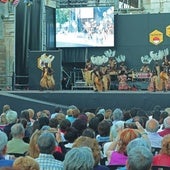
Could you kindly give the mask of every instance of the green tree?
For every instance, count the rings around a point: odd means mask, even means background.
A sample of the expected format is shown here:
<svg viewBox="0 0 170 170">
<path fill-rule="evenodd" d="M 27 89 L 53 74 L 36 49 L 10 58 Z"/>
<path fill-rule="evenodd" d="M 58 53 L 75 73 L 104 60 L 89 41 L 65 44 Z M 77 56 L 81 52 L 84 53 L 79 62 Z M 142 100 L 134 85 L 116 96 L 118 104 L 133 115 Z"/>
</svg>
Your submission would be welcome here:
<svg viewBox="0 0 170 170">
<path fill-rule="evenodd" d="M 69 17 L 70 9 L 64 8 L 65 9 L 60 10 L 62 9 L 56 9 L 56 22 L 62 24 L 68 21 L 69 21 Z"/>
</svg>

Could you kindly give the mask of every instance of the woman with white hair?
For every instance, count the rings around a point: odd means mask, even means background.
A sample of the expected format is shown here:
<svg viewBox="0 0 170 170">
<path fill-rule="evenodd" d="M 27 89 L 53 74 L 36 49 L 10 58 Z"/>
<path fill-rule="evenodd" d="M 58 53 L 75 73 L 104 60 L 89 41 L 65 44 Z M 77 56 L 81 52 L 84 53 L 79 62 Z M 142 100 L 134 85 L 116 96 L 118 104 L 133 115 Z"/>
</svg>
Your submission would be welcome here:
<svg viewBox="0 0 170 170">
<path fill-rule="evenodd" d="M 162 131 L 158 132 L 160 136 L 164 137 L 165 135 L 170 134 L 170 116 L 169 116 L 165 118 L 163 123 L 164 129 Z"/>
<path fill-rule="evenodd" d="M 6 116 L 7 124 L 4 128 L 3 131 L 7 134 L 8 138 L 9 141 L 12 137 L 10 135 L 11 131 L 11 127 L 17 122 L 18 115 L 16 111 L 12 110 L 8 110 L 6 113 Z"/>
<path fill-rule="evenodd" d="M 0 131 L 0 169 L 2 167 L 9 166 L 7 167 L 12 167 L 13 163 L 13 160 L 7 160 L 5 159 L 6 153 L 7 141 L 7 139 L 8 141 L 7 136 L 4 132 Z"/>
<path fill-rule="evenodd" d="M 93 153 L 92 155 L 92 151 L 89 147 L 85 147 L 85 146 L 83 147 L 77 147 L 73 148 L 69 151 L 67 153 L 65 156 L 64 165 L 64 170 L 93 170 L 94 162 Z"/>
</svg>

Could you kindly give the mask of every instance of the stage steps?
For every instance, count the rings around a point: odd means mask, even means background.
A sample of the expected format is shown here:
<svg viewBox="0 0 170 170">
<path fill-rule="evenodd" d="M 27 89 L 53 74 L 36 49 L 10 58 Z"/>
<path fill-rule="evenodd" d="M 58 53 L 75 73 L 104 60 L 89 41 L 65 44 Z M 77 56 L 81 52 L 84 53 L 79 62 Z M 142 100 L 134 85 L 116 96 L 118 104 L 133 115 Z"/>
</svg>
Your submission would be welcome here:
<svg viewBox="0 0 170 170">
<path fill-rule="evenodd" d="M 93 90 L 93 86 L 90 86 L 86 85 L 86 82 L 81 80 L 77 80 L 79 81 L 76 81 L 72 87 L 72 90 Z"/>
</svg>

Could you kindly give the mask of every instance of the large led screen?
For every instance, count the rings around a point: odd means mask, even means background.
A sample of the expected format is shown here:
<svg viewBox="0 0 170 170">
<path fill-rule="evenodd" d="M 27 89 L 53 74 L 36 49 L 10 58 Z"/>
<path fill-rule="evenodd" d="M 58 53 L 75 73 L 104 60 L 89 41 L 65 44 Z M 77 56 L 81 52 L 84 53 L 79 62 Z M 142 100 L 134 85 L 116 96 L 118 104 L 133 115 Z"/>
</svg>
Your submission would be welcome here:
<svg viewBox="0 0 170 170">
<path fill-rule="evenodd" d="M 74 8 L 60 8 L 56 9 L 56 47 L 58 48 L 69 47 L 113 47 L 114 45 L 114 7 L 76 7 Z"/>
</svg>

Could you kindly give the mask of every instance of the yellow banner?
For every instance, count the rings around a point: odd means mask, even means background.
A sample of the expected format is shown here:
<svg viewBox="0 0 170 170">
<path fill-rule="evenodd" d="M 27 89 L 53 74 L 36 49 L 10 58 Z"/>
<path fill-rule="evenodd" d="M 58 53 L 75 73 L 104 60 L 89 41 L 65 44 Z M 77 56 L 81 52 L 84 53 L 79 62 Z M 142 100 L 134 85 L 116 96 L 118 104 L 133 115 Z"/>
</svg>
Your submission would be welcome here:
<svg viewBox="0 0 170 170">
<path fill-rule="evenodd" d="M 166 28 L 166 34 L 169 38 L 170 36 L 170 26 L 169 24 Z"/>
<path fill-rule="evenodd" d="M 157 30 L 155 30 L 149 34 L 149 39 L 150 43 L 155 44 L 153 45 L 157 45 L 163 42 L 163 33 Z"/>
</svg>

